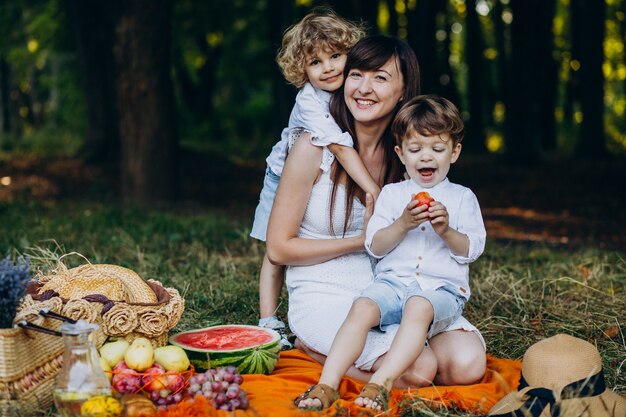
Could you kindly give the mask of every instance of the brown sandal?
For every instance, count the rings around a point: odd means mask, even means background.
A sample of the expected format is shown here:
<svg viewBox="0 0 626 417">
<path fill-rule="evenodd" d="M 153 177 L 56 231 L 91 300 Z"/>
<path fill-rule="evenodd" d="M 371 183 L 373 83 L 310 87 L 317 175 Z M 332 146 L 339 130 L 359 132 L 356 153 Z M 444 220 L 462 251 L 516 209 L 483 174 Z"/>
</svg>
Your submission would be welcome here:
<svg viewBox="0 0 626 417">
<path fill-rule="evenodd" d="M 378 407 L 373 409 L 379 410 L 388 408 L 389 396 L 389 391 L 384 387 L 380 385 L 373 383 L 367 383 L 362 389 L 358 397 L 362 398 L 366 398 L 373 401 L 377 403 Z"/>
<path fill-rule="evenodd" d="M 323 409 L 327 408 L 334 402 L 339 399 L 339 395 L 338 391 L 331 387 L 325 384 L 318 384 L 316 385 L 312 385 L 308 388 L 306 392 L 300 395 L 294 399 L 294 405 L 297 407 L 302 400 L 309 398 L 315 399 L 315 398 L 319 399 L 322 404 L 322 408 L 311 407 L 307 407 L 303 409 Z"/>
</svg>

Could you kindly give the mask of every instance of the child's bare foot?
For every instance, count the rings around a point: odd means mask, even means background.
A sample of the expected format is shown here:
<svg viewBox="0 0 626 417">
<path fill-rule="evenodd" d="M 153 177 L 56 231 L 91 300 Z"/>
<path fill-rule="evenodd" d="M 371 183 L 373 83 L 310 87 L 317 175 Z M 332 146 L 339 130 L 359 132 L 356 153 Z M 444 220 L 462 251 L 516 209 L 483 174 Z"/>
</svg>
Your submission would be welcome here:
<svg viewBox="0 0 626 417">
<path fill-rule="evenodd" d="M 389 392 L 385 387 L 374 383 L 367 383 L 363 388 L 358 396 L 355 400 L 355 404 L 361 407 L 377 410 L 386 409 L 388 404 Z"/>
</svg>

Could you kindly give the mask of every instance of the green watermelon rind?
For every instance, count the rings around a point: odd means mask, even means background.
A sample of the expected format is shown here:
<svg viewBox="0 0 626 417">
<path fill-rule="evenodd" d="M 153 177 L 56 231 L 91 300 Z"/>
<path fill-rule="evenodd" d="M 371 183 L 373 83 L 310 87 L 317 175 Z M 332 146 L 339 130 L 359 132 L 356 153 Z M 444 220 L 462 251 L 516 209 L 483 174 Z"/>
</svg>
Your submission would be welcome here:
<svg viewBox="0 0 626 417">
<path fill-rule="evenodd" d="M 235 366 L 240 374 L 271 374 L 278 360 L 281 348 L 280 335 L 274 330 L 248 325 L 221 325 L 187 331 L 172 335 L 169 339 L 170 344 L 178 346 L 182 348 L 186 351 L 190 361 L 194 366 L 197 371 L 201 372 L 211 368 L 217 368 L 231 366 Z M 273 336 L 271 341 L 261 345 L 225 351 L 218 351 L 188 346 L 176 341 L 177 336 L 189 333 L 201 332 L 205 330 L 210 330 L 223 327 L 227 327 L 248 328 L 263 331 Z"/>
</svg>

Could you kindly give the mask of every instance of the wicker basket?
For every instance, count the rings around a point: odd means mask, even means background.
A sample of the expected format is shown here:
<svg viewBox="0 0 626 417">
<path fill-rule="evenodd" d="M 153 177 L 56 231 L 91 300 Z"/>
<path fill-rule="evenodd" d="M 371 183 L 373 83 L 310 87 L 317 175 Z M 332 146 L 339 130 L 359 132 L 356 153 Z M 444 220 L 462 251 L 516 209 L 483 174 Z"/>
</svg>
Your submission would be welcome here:
<svg viewBox="0 0 626 417">
<path fill-rule="evenodd" d="M 100 347 L 109 337 L 122 338 L 131 342 L 138 337 L 148 338 L 155 347 L 165 346 L 168 340 L 168 333 L 179 321 L 184 309 L 184 300 L 175 288 L 166 288 L 157 280 L 144 280 L 132 270 L 114 265 L 88 264 L 67 270 L 62 264 L 54 274 L 39 277 L 38 281 L 31 282 L 26 296 L 18 309 L 15 322 L 23 320 L 55 330 L 61 325 L 60 321 L 43 318 L 37 313 L 44 308 L 75 320 L 82 319 L 99 324 L 100 328 L 94 335 L 95 346 Z M 49 408 L 52 404 L 52 392 L 56 376 L 61 368 L 63 345 L 61 338 L 40 333 L 18 329 L 0 329 L 0 415 L 7 415 L 7 410 L 28 407 L 35 409 Z M 72 298 L 62 297 L 69 294 Z"/>
<path fill-rule="evenodd" d="M 33 331 L 28 331 L 18 328 L 0 329 L 0 416 L 22 416 L 36 411 L 50 408 L 52 404 L 52 394 L 56 376 L 59 372 L 62 364 L 62 355 L 64 348 L 62 338 Z M 60 326 L 62 322 L 37 316 L 31 322 L 56 331 Z M 62 303 L 51 300 L 42 305 L 51 311 L 60 312 Z"/>
</svg>

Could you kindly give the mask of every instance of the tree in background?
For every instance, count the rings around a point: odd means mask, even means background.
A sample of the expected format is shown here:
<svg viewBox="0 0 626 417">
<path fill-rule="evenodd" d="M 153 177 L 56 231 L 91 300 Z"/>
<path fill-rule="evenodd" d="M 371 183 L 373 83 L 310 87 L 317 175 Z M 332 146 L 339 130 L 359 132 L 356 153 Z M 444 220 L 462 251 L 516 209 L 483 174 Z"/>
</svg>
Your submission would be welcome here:
<svg viewBox="0 0 626 417">
<path fill-rule="evenodd" d="M 170 59 L 171 17 L 172 5 L 170 0 L 128 0 L 123 2 L 115 29 L 114 53 L 116 66 L 116 79 L 121 139 L 121 194 L 124 202 L 145 205 L 172 201 L 177 197 L 178 179 L 178 140 L 172 84 L 170 73 L 171 63 Z"/>
<path fill-rule="evenodd" d="M 603 72 L 604 52 L 603 45 L 605 33 L 605 15 L 606 5 L 604 1 L 571 0 L 574 12 L 582 18 L 574 20 L 582 25 L 574 29 L 580 31 L 580 104 L 583 116 L 577 150 L 579 156 L 601 157 L 606 155 L 606 147 L 604 123 L 604 79 Z"/>
<path fill-rule="evenodd" d="M 113 55 L 113 47 L 115 36 L 115 24 L 118 18 L 119 8 L 117 1 L 97 2 L 88 2 L 80 0 L 67 0 L 65 5 L 75 35 L 76 51 L 84 93 L 87 121 L 87 131 L 79 155 L 88 163 L 119 167 L 120 149 L 119 118 L 117 107 L 117 97 L 115 85 L 115 63 Z"/>
</svg>

